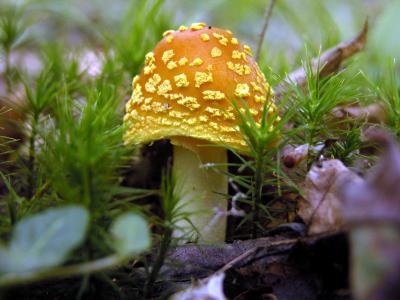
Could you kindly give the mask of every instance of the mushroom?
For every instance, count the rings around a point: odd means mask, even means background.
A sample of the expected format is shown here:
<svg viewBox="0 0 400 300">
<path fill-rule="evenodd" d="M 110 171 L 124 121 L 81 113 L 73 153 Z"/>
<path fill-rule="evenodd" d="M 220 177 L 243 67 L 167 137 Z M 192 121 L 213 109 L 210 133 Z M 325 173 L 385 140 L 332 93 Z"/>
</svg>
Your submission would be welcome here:
<svg viewBox="0 0 400 300">
<path fill-rule="evenodd" d="M 169 139 L 174 146 L 173 169 L 177 182 L 177 192 L 184 210 L 190 214 L 191 223 L 198 229 L 194 233 L 190 224 L 179 223 L 180 230 L 174 234 L 187 237 L 191 233 L 191 239 L 198 239 L 203 242 L 215 243 L 224 241 L 226 228 L 227 210 L 226 196 L 228 192 L 227 172 L 227 147 L 242 153 L 248 152 L 247 146 L 238 129 L 240 119 L 231 101 L 243 99 L 257 122 L 261 119 L 262 110 L 266 101 L 271 102 L 271 112 L 275 109 L 270 96 L 272 91 L 254 59 L 250 47 L 239 42 L 230 31 L 212 27 L 202 23 L 194 23 L 189 28 L 182 26 L 176 31 L 166 31 L 163 38 L 145 58 L 144 68 L 139 75 L 134 77 L 132 84 L 133 92 L 131 99 L 127 102 L 124 120 L 126 128 L 124 139 L 126 144 L 142 144 L 161 139 Z M 212 164 L 218 167 L 218 171 L 201 166 Z"/>
</svg>

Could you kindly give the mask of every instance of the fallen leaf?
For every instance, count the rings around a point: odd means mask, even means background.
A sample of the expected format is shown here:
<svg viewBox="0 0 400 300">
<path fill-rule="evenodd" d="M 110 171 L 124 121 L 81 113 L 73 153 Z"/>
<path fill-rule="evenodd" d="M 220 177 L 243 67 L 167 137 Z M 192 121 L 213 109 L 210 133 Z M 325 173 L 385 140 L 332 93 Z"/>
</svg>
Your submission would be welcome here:
<svg viewBox="0 0 400 300">
<path fill-rule="evenodd" d="M 346 119 L 350 118 L 355 120 L 366 121 L 372 123 L 384 123 L 386 120 L 386 114 L 383 106 L 379 103 L 374 103 L 367 106 L 363 106 L 355 105 L 339 107 L 335 108 L 332 112 L 336 119 Z"/>
<path fill-rule="evenodd" d="M 351 272 L 353 293 L 355 299 L 400 299 L 400 289 L 399 285 L 400 273 L 400 183 L 400 148 L 393 136 L 379 129 L 371 128 L 365 134 L 366 140 L 384 146 L 385 150 L 378 164 L 366 176 L 365 181 L 357 182 L 344 182 L 342 186 L 343 208 L 343 215 L 351 230 L 350 236 L 352 257 Z"/>
<path fill-rule="evenodd" d="M 363 181 L 360 177 L 350 170 L 339 160 L 327 160 L 316 164 L 311 168 L 306 177 L 304 187 L 304 191 L 305 199 L 300 201 L 299 210 L 299 214 L 309 227 L 309 234 L 315 234 L 330 231 L 336 231 L 342 229 L 344 222 L 341 209 L 342 203 L 340 197 L 339 189 L 343 181 L 353 182 L 354 181 Z"/>
<path fill-rule="evenodd" d="M 282 150 L 282 160 L 284 164 L 287 168 L 293 168 L 299 165 L 303 160 L 307 158 L 309 149 L 309 145 L 308 144 L 304 144 L 304 145 L 297 146 L 293 145 L 286 145 Z"/>
</svg>

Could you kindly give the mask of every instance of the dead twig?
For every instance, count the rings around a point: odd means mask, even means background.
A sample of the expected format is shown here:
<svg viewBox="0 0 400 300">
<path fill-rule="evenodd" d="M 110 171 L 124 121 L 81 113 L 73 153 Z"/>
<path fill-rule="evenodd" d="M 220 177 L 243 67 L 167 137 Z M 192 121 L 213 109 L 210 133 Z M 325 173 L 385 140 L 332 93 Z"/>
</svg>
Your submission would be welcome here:
<svg viewBox="0 0 400 300">
<path fill-rule="evenodd" d="M 270 20 L 272 15 L 272 12 L 276 2 L 276 0 L 270 0 L 269 4 L 265 11 L 264 16 L 264 20 L 261 32 L 260 33 L 258 38 L 258 42 L 255 55 L 255 60 L 258 61 L 259 59 L 260 54 L 262 46 L 265 36 L 268 26 Z"/>
<path fill-rule="evenodd" d="M 320 66 L 320 76 L 324 77 L 338 70 L 342 62 L 364 49 L 367 41 L 368 25 L 368 20 L 366 20 L 362 31 L 355 37 L 347 41 L 345 41 L 332 48 L 325 51 L 317 58 L 312 59 L 313 72 L 317 71 L 318 65 Z M 276 97 L 279 100 L 288 90 L 290 84 L 294 83 L 299 86 L 304 86 L 307 79 L 307 75 L 304 67 L 301 67 L 288 74 L 286 78 L 279 83 L 274 89 Z"/>
<path fill-rule="evenodd" d="M 165 264 L 161 272 L 169 278 L 181 278 L 190 277 L 205 278 L 214 273 L 228 270 L 232 268 L 252 267 L 261 268 L 279 260 L 285 260 L 289 252 L 299 243 L 306 245 L 310 245 L 320 239 L 331 236 L 332 232 L 327 232 L 322 234 L 299 238 L 268 237 L 251 240 L 237 241 L 231 244 L 226 244 L 217 246 L 205 245 L 184 245 L 171 250 L 168 257 L 168 264 Z"/>
<path fill-rule="evenodd" d="M 230 261 L 221 268 L 214 273 L 218 273 L 225 272 L 228 270 L 234 267 L 238 262 L 242 261 L 258 251 L 259 250 L 265 247 L 275 247 L 285 245 L 293 245 L 293 243 L 297 242 L 301 239 L 286 239 L 288 240 L 283 240 L 272 242 L 265 246 L 260 246 L 254 247 L 246 251 L 240 255 Z"/>
</svg>

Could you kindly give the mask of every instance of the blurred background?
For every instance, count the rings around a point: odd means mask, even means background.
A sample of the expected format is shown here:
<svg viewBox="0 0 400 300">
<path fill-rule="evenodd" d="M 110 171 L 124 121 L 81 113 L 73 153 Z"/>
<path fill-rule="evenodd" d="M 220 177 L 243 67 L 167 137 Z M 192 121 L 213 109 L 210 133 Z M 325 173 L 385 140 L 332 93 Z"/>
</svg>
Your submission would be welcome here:
<svg viewBox="0 0 400 300">
<path fill-rule="evenodd" d="M 92 171 L 93 177 L 113 184 L 149 188 L 158 188 L 161 168 L 165 162 L 151 147 L 143 152 L 145 157 L 127 161 L 121 148 L 122 132 L 117 132 L 109 144 L 104 145 L 103 141 L 112 128 L 120 128 L 124 112 L 124 104 L 131 96 L 131 83 L 133 76 L 139 73 L 146 53 L 152 50 L 161 38 L 164 31 L 197 22 L 205 22 L 210 25 L 231 30 L 240 40 L 248 44 L 255 50 L 269 1 L 265 0 L 240 1 L 229 0 L 180 1 L 176 0 L 69 0 L 0 0 L 0 138 L 0 148 L 5 173 L 14 175 L 15 191 L 30 199 L 39 186 L 46 190 L 49 174 L 61 193 L 77 189 L 66 198 L 80 199 L 84 196 L 78 171 L 88 165 L 95 170 L 103 168 L 110 172 L 110 176 L 102 176 L 103 171 Z M 397 101 L 398 79 L 386 71 L 399 67 L 393 61 L 400 57 L 400 35 L 396 33 L 400 27 L 400 2 L 396 0 L 277 0 L 272 15 L 258 62 L 272 87 L 289 72 L 299 67 L 319 53 L 357 35 L 368 18 L 370 28 L 366 50 L 345 61 L 338 85 L 344 89 L 334 88 L 334 95 L 330 98 L 363 106 L 376 102 L 377 98 L 386 98 L 387 110 L 392 113 L 388 122 L 391 130 L 400 136 L 400 100 Z M 346 131 L 337 133 L 333 128 L 325 128 L 327 123 L 321 120 L 318 124 L 321 134 L 312 144 L 340 136 L 347 143 L 352 135 Z M 111 166 L 103 157 L 104 153 L 118 159 L 120 164 L 137 165 L 133 175 L 121 172 L 120 165 Z M 68 110 L 60 111 L 60 102 L 72 111 L 73 117 L 88 114 L 87 123 L 69 122 L 70 114 Z M 60 139 L 60 130 L 69 137 L 71 129 L 76 130 L 76 140 L 69 144 Z M 77 158 L 76 147 L 81 147 L 82 143 L 89 145 L 87 151 Z M 300 117 L 297 125 L 305 131 L 312 127 Z M 60 181 L 78 177 L 68 190 Z M 298 98 L 291 107 L 296 108 L 295 114 L 301 114 Z M 60 161 L 58 176 L 54 170 L 53 159 Z M 357 137 L 357 147 L 350 147 L 342 153 L 351 153 L 361 144 Z M 304 106 L 314 96 L 303 94 Z M 38 201 L 37 211 L 46 206 L 46 202 Z M 291 142 L 299 144 L 307 143 L 301 138 Z M 94 159 L 93 150 L 98 150 L 99 156 Z M 113 195 L 101 195 L 107 198 L 112 201 Z M 91 113 L 88 107 L 100 113 Z M 328 110 L 323 118 L 329 118 Z M 9 233 L 5 226 L 2 232 Z M 106 122 L 102 114 L 108 115 Z M 379 90 L 385 88 L 385 95 Z M 131 151 L 127 157 L 134 157 Z M 332 155 L 344 159 L 341 155 Z"/>
<path fill-rule="evenodd" d="M 132 77 L 140 72 L 145 56 L 160 40 L 164 31 L 199 22 L 231 30 L 237 37 L 255 50 L 269 0 L 209 0 L 195 1 L 161 0 L 0 0 L 0 174 L 3 178 L 0 191 L 0 240 L 8 240 L 17 221 L 47 208 L 70 204 L 83 205 L 92 218 L 86 241 L 67 262 L 84 262 L 110 254 L 114 251 L 107 231 L 113 219 L 123 212 L 134 210 L 146 215 L 153 233 L 159 234 L 169 224 L 160 200 L 169 198 L 158 191 L 161 180 L 161 172 L 171 155 L 171 145 L 162 141 L 150 147 L 128 149 L 122 145 L 124 104 L 130 97 Z M 354 122 L 345 115 L 342 121 L 332 117 L 335 107 L 349 105 L 363 108 L 380 100 L 387 114 L 387 129 L 400 137 L 400 109 L 399 78 L 395 72 L 398 67 L 393 61 L 400 58 L 400 0 L 277 0 L 263 44 L 259 64 L 272 87 L 288 73 L 306 63 L 321 52 L 357 35 L 368 18 L 369 25 L 368 42 L 365 50 L 344 62 L 342 72 L 328 77 L 320 87 L 318 75 L 308 74 L 309 91 L 296 90 L 288 106 L 293 110 L 287 143 L 297 145 L 326 146 L 326 157 L 341 159 L 347 165 L 363 171 L 372 165 L 364 158 L 375 159 L 371 150 L 363 151 L 360 136 L 365 120 Z M 301 187 L 277 176 L 264 184 L 278 188 L 266 196 L 272 204 L 263 222 L 271 227 L 294 219 Z M 309 168 L 322 152 L 315 150 L 295 179 L 302 182 Z M 245 229 L 232 222 L 230 240 L 249 236 Z M 79 286 L 72 289 L 67 281 L 64 289 L 69 293 L 86 289 Z M 265 170 L 269 174 L 276 174 L 274 160 Z M 107 279 L 111 287 L 116 284 Z M 333 140 L 336 147 L 329 147 Z M 341 283 L 340 288 L 349 286 Z"/>
<path fill-rule="evenodd" d="M 276 4 L 266 37 L 261 62 L 269 66 L 276 72 L 280 74 L 299 64 L 305 53 L 305 44 L 313 54 L 320 48 L 324 49 L 352 36 L 361 29 L 364 21 L 368 18 L 371 25 L 371 32 L 366 55 L 371 67 L 382 62 L 389 57 L 398 57 L 400 53 L 400 35 L 395 33 L 399 25 L 400 2 L 395 0 L 327 0 L 323 1 L 313 0 L 278 0 Z M 72 49 L 81 50 L 88 48 L 102 49 L 112 37 L 118 36 L 128 26 L 129 20 L 135 22 L 135 14 L 145 14 L 140 10 L 145 0 L 84 1 L 38 0 L 28 1 L 2 0 L 0 4 L 0 14 L 10 16 L 9 10 L 15 10 L 15 20 L 22 31 L 12 47 L 16 49 L 36 50 L 43 44 L 56 42 L 62 43 Z M 261 28 L 262 20 L 268 1 L 258 0 L 247 1 L 233 0 L 215 0 L 193 1 L 166 0 L 159 3 L 163 6 L 154 16 L 154 20 L 138 25 L 153 27 L 163 30 L 175 28 L 181 24 L 188 24 L 201 21 L 219 27 L 230 29 L 242 40 L 254 46 Z M 38 62 L 28 54 L 29 63 L 21 63 L 33 72 L 38 66 Z M 11 57 L 12 63 L 20 58 L 16 54 Z M 0 71 L 5 68 L 3 54 Z M 154 46 L 154 41 L 148 45 L 148 47 Z M 147 43 L 142 38 L 141 43 Z"/>
</svg>

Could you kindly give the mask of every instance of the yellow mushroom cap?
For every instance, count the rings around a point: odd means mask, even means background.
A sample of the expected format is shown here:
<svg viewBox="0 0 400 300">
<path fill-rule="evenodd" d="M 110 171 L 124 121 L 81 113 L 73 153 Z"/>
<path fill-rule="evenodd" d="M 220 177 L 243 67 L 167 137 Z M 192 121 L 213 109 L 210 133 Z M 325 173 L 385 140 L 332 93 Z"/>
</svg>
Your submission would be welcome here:
<svg viewBox="0 0 400 300">
<path fill-rule="evenodd" d="M 190 138 L 208 143 L 224 144 L 240 152 L 247 152 L 247 148 L 238 129 L 240 120 L 232 103 L 236 100 L 240 107 L 239 98 L 243 99 L 257 122 L 261 119 L 261 112 L 266 101 L 270 102 L 273 109 L 272 91 L 254 59 L 249 46 L 240 44 L 230 31 L 209 27 L 202 23 L 197 23 L 187 28 L 181 26 L 178 31 L 168 31 L 164 33 L 164 37 L 157 45 L 154 50 L 146 55 L 144 67 L 140 75 L 136 76 L 132 83 L 133 93 L 131 98 L 126 105 L 126 113 L 124 119 L 126 130 L 124 138 L 126 144 L 134 143 L 140 144 L 162 139 L 184 140 Z"/>
</svg>

